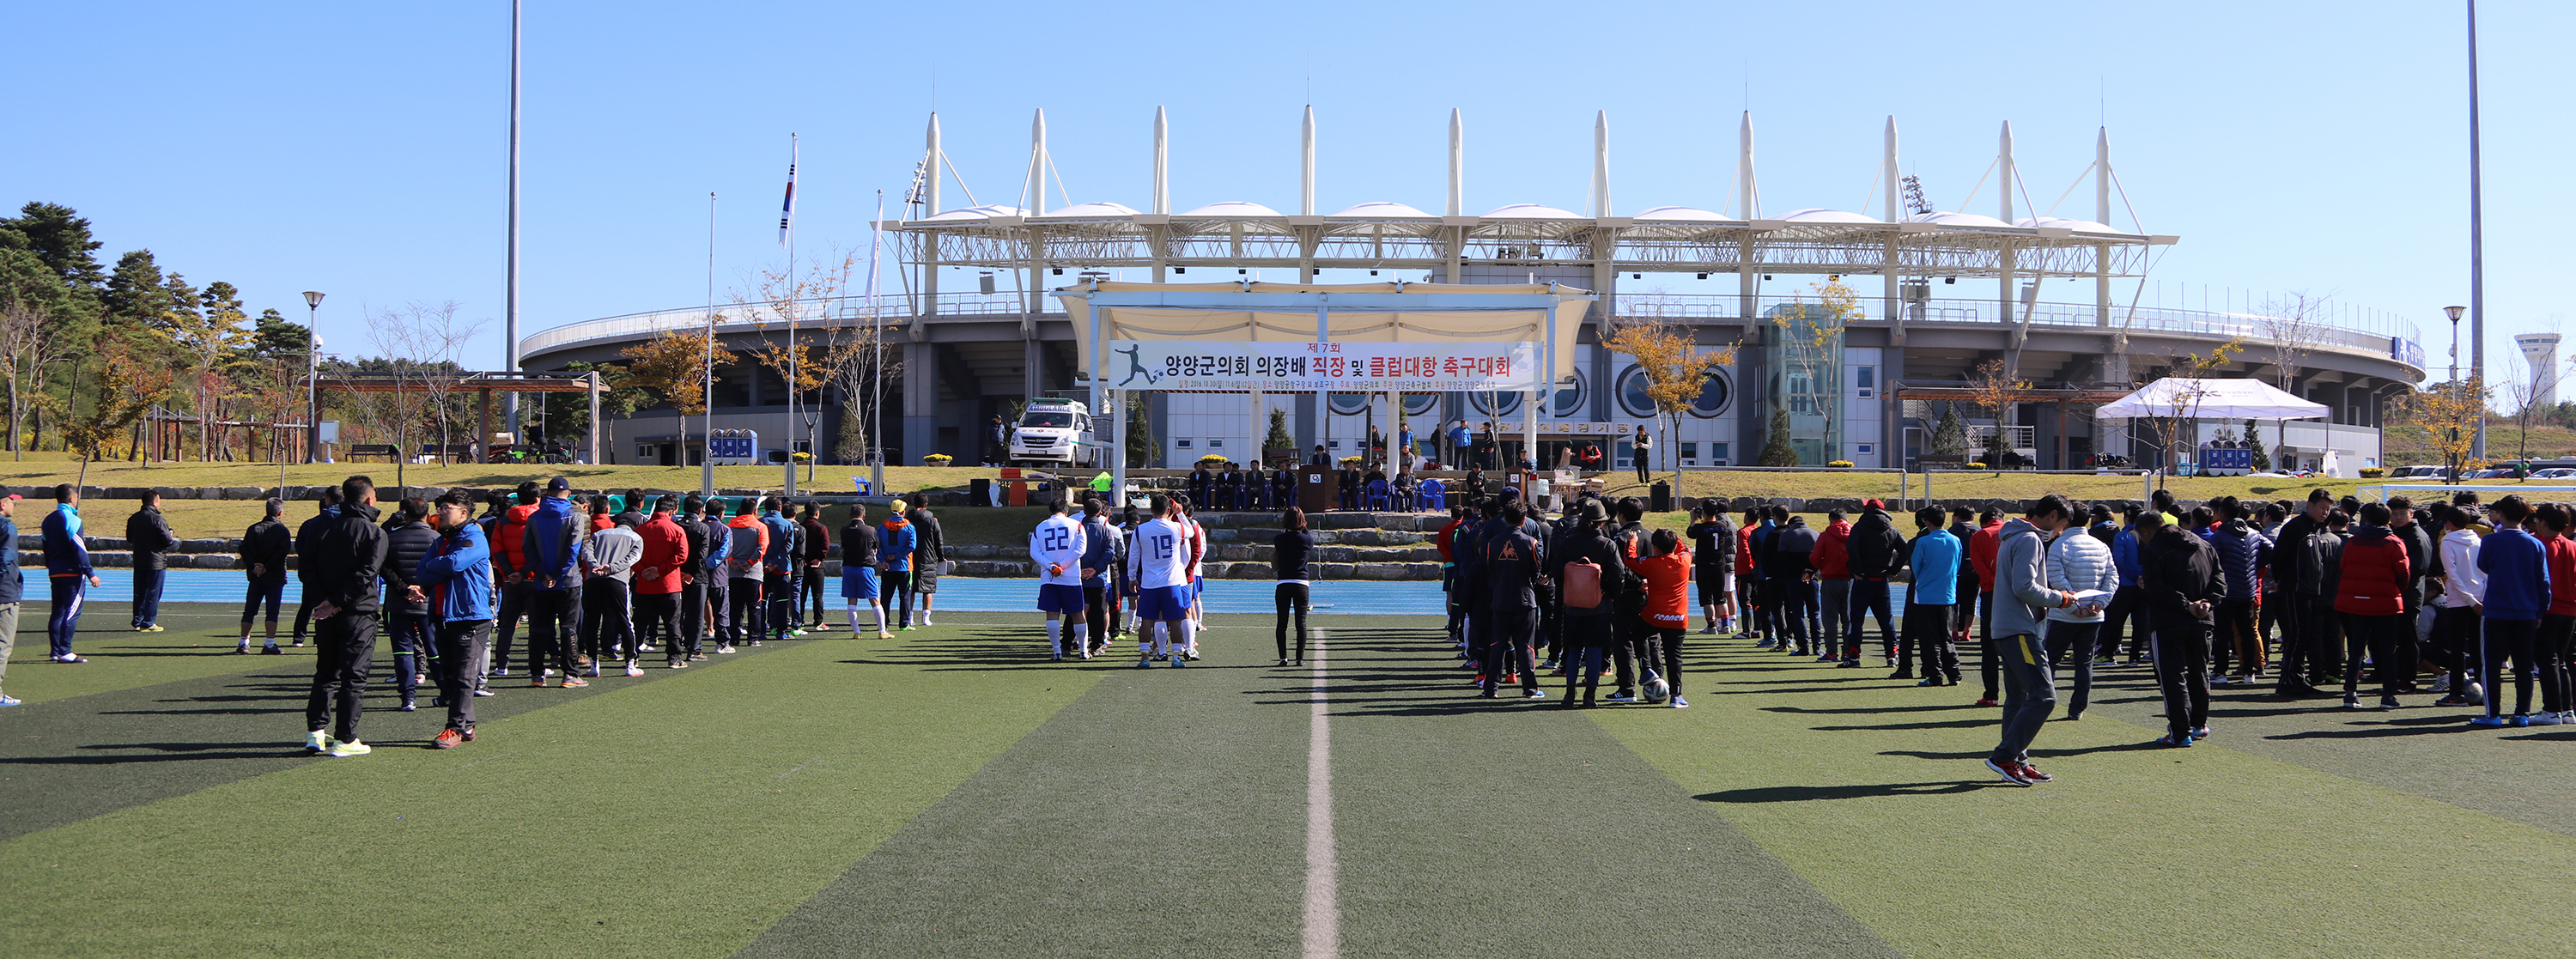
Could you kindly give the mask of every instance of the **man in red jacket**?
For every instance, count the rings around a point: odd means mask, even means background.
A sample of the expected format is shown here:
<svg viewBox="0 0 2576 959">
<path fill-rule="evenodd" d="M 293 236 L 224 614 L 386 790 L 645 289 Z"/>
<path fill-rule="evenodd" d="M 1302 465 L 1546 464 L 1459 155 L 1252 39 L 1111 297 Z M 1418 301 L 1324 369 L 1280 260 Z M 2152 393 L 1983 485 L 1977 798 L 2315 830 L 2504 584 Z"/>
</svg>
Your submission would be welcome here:
<svg viewBox="0 0 2576 959">
<path fill-rule="evenodd" d="M 1764 610 L 1769 604 L 1761 589 L 1761 582 L 1752 545 L 1753 536 L 1759 529 L 1763 518 L 1759 510 L 1746 511 L 1743 523 L 1736 532 L 1736 556 L 1737 594 L 1739 598 L 1739 638 L 1748 637 L 1763 640 Z"/>
<path fill-rule="evenodd" d="M 527 519 L 534 513 L 539 493 L 536 482 L 526 481 L 515 490 L 515 504 L 504 509 L 487 532 L 491 543 L 493 574 L 499 585 L 500 596 L 490 676 L 508 676 L 507 667 L 519 624 L 528 611 L 528 587 L 522 548 Z"/>
<path fill-rule="evenodd" d="M 2549 606 L 2542 617 L 2537 636 L 2539 651 L 2537 657 L 2544 712 L 2531 718 L 2531 725 L 2576 724 L 2576 695 L 2571 695 L 2570 657 L 2576 643 L 2576 540 L 2566 535 L 2575 516 L 2565 504 L 2549 503 L 2539 506 L 2527 528 L 2535 526 L 2544 546 L 2550 593 Z"/>
<path fill-rule="evenodd" d="M 1980 527 L 1969 537 L 1968 548 L 1970 564 L 1977 576 L 1979 607 L 1979 630 L 1980 670 L 1984 694 L 1976 705 L 1986 707 L 1998 705 L 1999 665 L 1999 650 L 1993 641 L 1992 618 L 1996 579 L 1996 564 L 2002 520 L 2000 510 L 1988 508 L 1980 515 Z"/>
<path fill-rule="evenodd" d="M 649 651 L 657 640 L 664 646 L 667 668 L 684 668 L 687 661 L 686 645 L 678 635 L 679 594 L 682 587 L 682 574 L 690 559 L 687 538 L 672 517 L 674 503 L 669 495 L 659 498 L 649 520 L 635 528 L 645 545 L 633 576 L 638 641 L 643 651 Z"/>
<path fill-rule="evenodd" d="M 1828 525 L 1819 535 L 1809 558 L 1821 583 L 1822 643 L 1816 662 L 1834 662 L 1840 660 L 1849 602 L 1851 575 L 1848 569 L 1848 541 L 1852 527 L 1843 509 L 1833 509 L 1828 512 Z"/>
</svg>

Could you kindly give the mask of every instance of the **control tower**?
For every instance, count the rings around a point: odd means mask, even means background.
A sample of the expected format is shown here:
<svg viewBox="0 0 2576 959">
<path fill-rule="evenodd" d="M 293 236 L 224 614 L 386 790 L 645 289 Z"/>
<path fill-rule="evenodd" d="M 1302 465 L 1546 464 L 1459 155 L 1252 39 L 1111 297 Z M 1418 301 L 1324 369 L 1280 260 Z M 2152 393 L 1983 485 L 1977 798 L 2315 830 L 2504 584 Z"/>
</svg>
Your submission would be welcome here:
<svg viewBox="0 0 2576 959">
<path fill-rule="evenodd" d="M 2531 371 L 2531 402 L 2538 406 L 2554 406 L 2557 402 L 2555 394 L 2557 357 L 2560 335 L 2556 333 L 2517 334 L 2515 340 Z"/>
</svg>

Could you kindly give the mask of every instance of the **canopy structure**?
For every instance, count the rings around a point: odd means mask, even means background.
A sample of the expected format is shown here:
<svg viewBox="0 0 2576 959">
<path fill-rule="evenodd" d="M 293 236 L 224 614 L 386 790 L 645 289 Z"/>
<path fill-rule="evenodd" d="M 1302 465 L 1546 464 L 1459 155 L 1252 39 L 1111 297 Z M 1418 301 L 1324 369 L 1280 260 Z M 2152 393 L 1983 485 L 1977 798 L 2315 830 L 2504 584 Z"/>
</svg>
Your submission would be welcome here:
<svg viewBox="0 0 2576 959">
<path fill-rule="evenodd" d="M 1554 284 L 1500 285 L 1393 283 L 1339 285 L 1250 282 L 1192 283 L 1129 283 L 1095 281 L 1051 291 L 1063 301 L 1080 337 L 1077 368 L 1088 371 L 1101 369 L 1093 351 L 1114 340 L 1160 341 L 1410 343 L 1536 343 L 1554 381 L 1573 374 L 1576 335 L 1593 296 L 1589 291 Z"/>
<path fill-rule="evenodd" d="M 2100 407 L 2095 414 L 2101 418 L 2165 417 L 2285 419 L 2324 418 L 2331 413 L 2325 405 L 2305 400 L 2256 379 L 2195 379 L 2167 377 L 2158 380 L 2122 398 Z"/>
<path fill-rule="evenodd" d="M 1125 394 L 1140 375 L 1151 383 L 1157 376 L 1140 362 L 1149 345 L 1176 343 L 1208 343 L 1207 365 L 1233 377 L 1233 390 L 1255 392 L 1281 387 L 1315 391 L 1320 412 L 1333 390 L 1401 391 L 1455 377 L 1483 375 L 1488 388 L 1525 389 L 1523 434 L 1536 449 L 1538 395 L 1571 374 L 1576 334 L 1594 296 L 1588 291 L 1554 284 L 1472 285 L 1403 282 L 1342 285 L 1253 282 L 1182 284 L 1089 281 L 1050 292 L 1064 302 L 1078 333 L 1078 361 L 1089 382 L 1092 411 L 1112 409 L 1110 393 Z M 1125 416 L 1113 415 L 1108 449 L 1118 490 L 1126 491 Z M 1120 387 L 1110 384 L 1108 355 L 1121 342 L 1131 366 Z M 1191 381 L 1190 357 L 1166 356 L 1165 380 Z M 1261 348 L 1272 343 L 1311 349 L 1304 359 Z M 1348 366 L 1328 358 L 1372 354 L 1374 362 Z"/>
</svg>

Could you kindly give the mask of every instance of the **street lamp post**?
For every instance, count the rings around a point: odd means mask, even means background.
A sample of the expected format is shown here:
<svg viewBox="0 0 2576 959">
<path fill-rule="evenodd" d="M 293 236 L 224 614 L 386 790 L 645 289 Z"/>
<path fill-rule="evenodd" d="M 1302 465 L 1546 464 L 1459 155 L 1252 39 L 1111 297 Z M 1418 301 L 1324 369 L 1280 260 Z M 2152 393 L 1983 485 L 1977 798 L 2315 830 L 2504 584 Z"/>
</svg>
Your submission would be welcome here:
<svg viewBox="0 0 2576 959">
<path fill-rule="evenodd" d="M 2443 308 L 2452 326 L 2452 339 L 2449 389 L 2461 390 L 2464 385 L 2459 382 L 2459 323 L 2468 307 L 2455 305 Z M 2460 464 L 2454 456 L 2448 456 L 2445 461 L 2450 473 L 2449 481 L 2455 483 L 2459 481 Z M 2453 427 L 2449 439 L 2452 445 L 2456 445 L 2458 429 Z M 2481 397 L 2479 417 L 2483 420 L 2483 401 Z"/>
<path fill-rule="evenodd" d="M 308 346 L 307 353 L 308 367 L 307 376 L 308 398 L 307 408 L 308 430 L 308 464 L 319 459 L 318 394 L 318 334 L 316 330 L 319 305 L 326 295 L 318 291 L 306 291 L 301 294 L 308 304 Z M 281 489 L 284 484 L 284 464 L 281 462 Z"/>
</svg>

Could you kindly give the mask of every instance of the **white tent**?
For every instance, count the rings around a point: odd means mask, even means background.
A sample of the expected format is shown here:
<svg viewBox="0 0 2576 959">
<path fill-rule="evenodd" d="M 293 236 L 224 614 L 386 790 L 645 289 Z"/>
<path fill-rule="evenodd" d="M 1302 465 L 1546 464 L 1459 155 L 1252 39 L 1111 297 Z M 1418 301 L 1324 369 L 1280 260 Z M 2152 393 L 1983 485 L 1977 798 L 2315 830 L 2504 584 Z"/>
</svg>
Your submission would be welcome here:
<svg viewBox="0 0 2576 959">
<path fill-rule="evenodd" d="M 2179 416 L 2209 419 L 2302 419 L 2327 417 L 2331 411 L 2323 404 L 2308 401 L 2256 379 L 2191 379 L 2167 377 L 2097 409 L 2098 418 L 2167 417 Z"/>
</svg>

